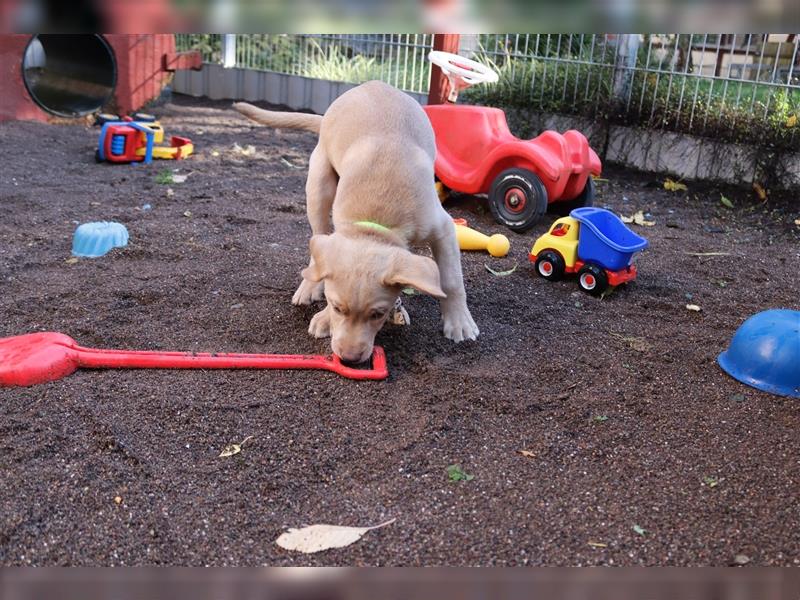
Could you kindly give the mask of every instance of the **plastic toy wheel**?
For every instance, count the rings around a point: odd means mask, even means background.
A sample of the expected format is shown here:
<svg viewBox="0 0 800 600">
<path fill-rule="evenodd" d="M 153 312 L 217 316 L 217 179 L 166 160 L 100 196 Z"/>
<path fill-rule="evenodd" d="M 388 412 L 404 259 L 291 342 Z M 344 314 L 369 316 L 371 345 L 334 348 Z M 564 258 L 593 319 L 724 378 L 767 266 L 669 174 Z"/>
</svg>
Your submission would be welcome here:
<svg viewBox="0 0 800 600">
<path fill-rule="evenodd" d="M 108 122 L 115 121 L 119 121 L 120 117 L 114 114 L 106 113 L 99 113 L 95 118 L 94 126 L 101 126 Z"/>
<path fill-rule="evenodd" d="M 595 265 L 590 264 L 586 264 L 578 271 L 578 282 L 581 289 L 595 296 L 599 296 L 608 289 L 608 278 L 603 269 Z"/>
<path fill-rule="evenodd" d="M 132 117 L 135 121 L 146 122 L 152 122 L 156 121 L 156 117 L 154 115 L 140 112 L 137 112 L 132 115 Z"/>
<path fill-rule="evenodd" d="M 531 228 L 546 213 L 548 204 L 546 189 L 537 175 L 530 171 L 523 169 L 514 168 L 501 172 L 493 181 L 489 195 L 489 206 L 493 216 L 497 222 L 502 224 L 517 232 L 524 232 Z"/>
<path fill-rule="evenodd" d="M 592 178 L 590 177 L 580 195 L 571 200 L 553 203 L 553 210 L 560 216 L 567 216 L 573 210 L 577 208 L 593 206 L 595 195 L 595 185 Z"/>
<path fill-rule="evenodd" d="M 550 281 L 558 281 L 563 277 L 565 270 L 565 263 L 562 257 L 556 252 L 547 250 L 540 253 L 535 262 L 535 267 L 538 274 L 542 277 Z"/>
</svg>

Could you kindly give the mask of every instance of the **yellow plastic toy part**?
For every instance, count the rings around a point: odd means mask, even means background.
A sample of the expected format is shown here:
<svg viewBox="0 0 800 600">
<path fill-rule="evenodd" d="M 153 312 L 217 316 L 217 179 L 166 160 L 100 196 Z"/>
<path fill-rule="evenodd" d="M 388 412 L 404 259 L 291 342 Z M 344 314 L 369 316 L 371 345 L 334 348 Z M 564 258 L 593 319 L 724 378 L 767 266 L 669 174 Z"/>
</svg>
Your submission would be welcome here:
<svg viewBox="0 0 800 600">
<path fill-rule="evenodd" d="M 573 267 L 577 259 L 577 252 L 580 223 L 572 217 L 563 217 L 555 221 L 548 232 L 537 239 L 530 253 L 536 255 L 547 249 L 553 249 L 559 252 L 564 259 L 566 267 Z"/>
<path fill-rule="evenodd" d="M 159 144 L 163 143 L 164 135 L 164 130 L 159 121 L 153 121 L 155 122 L 141 123 L 138 124 L 148 128 L 153 131 L 154 144 Z M 146 136 L 143 131 L 141 134 L 143 144 L 146 143 Z"/>
<path fill-rule="evenodd" d="M 489 236 L 462 225 L 455 224 L 456 234 L 458 241 L 461 250 L 487 250 L 492 257 L 503 257 L 507 255 L 510 249 L 510 243 L 507 237 L 501 234 L 497 234 Z"/>
<path fill-rule="evenodd" d="M 154 146 L 152 152 L 152 157 L 156 159 L 174 159 L 180 149 L 180 158 L 185 158 L 193 153 L 193 144 L 189 143 L 179 147 L 169 146 Z M 137 156 L 145 156 L 146 148 L 139 148 L 136 152 Z"/>
</svg>

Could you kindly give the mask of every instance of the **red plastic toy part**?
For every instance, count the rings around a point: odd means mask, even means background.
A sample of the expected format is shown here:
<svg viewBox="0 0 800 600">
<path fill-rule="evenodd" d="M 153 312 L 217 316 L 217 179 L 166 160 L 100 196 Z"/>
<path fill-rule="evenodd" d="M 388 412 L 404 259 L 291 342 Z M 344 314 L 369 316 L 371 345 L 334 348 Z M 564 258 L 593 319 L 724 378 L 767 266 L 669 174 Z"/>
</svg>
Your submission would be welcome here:
<svg viewBox="0 0 800 600">
<path fill-rule="evenodd" d="M 347 378 L 359 380 L 374 380 L 385 379 L 388 375 L 385 353 L 382 348 L 375 346 L 370 369 L 361 369 L 344 365 L 337 356 L 266 354 L 201 353 L 92 349 L 79 346 L 75 340 L 61 333 L 43 332 L 4 338 L 0 338 L 0 387 L 28 386 L 55 380 L 65 377 L 81 367 L 88 368 L 226 369 L 318 369 L 331 371 Z"/>
<path fill-rule="evenodd" d="M 583 191 L 590 175 L 598 176 L 601 171 L 601 163 L 597 155 L 589 146 L 585 136 L 574 130 L 561 134 L 548 130 L 532 140 L 521 140 L 510 133 L 503 110 L 495 108 L 449 104 L 424 106 L 434 129 L 437 149 L 435 172 L 444 185 L 456 191 L 471 194 L 488 193 L 492 182 L 499 173 L 510 168 L 520 168 L 530 170 L 539 176 L 546 189 L 549 202 L 574 199 Z"/>
</svg>

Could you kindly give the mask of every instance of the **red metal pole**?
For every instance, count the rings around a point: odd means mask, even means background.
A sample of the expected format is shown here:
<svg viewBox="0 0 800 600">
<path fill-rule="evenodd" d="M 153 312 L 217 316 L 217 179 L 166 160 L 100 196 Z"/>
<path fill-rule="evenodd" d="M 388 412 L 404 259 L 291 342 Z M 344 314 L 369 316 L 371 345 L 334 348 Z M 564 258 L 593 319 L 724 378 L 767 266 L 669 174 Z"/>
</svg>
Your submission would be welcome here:
<svg viewBox="0 0 800 600">
<path fill-rule="evenodd" d="M 428 100 L 428 104 L 441 104 L 446 102 L 449 92 L 449 83 L 446 77 L 438 66 L 431 65 L 431 75 Z M 448 52 L 458 54 L 460 39 L 460 34 L 434 34 L 433 50 Z"/>
</svg>

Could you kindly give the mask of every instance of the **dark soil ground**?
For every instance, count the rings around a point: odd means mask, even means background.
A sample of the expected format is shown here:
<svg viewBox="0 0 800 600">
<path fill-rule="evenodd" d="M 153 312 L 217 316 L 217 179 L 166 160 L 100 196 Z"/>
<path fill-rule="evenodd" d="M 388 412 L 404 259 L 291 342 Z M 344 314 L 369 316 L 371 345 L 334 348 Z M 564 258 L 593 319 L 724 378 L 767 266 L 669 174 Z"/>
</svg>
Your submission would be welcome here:
<svg viewBox="0 0 800 600">
<path fill-rule="evenodd" d="M 389 357 L 389 380 L 358 383 L 324 372 L 238 371 L 81 371 L 59 382 L 0 391 L 0 563 L 8 565 L 434 565 L 728 565 L 740 554 L 759 565 L 800 565 L 800 404 L 746 387 L 723 373 L 714 361 L 740 323 L 755 312 L 774 307 L 800 308 L 798 205 L 772 199 L 762 206 L 747 191 L 722 190 L 736 205 L 725 209 L 718 188 L 690 184 L 688 193 L 668 193 L 650 176 L 609 168 L 599 186 L 599 203 L 625 214 L 648 211 L 657 225 L 637 228 L 652 245 L 639 259 L 640 279 L 602 300 L 580 293 L 574 279 L 552 284 L 534 275 L 525 255 L 550 218 L 526 235 L 512 234 L 512 256 L 498 261 L 478 252 L 462 256 L 471 309 L 482 333 L 478 342 L 455 345 L 439 335 L 437 304 L 423 295 L 404 299 L 413 325 L 387 328 L 378 336 Z M 327 342 L 312 340 L 305 331 L 315 308 L 295 308 L 289 303 L 306 258 L 308 232 L 302 192 L 313 134 L 259 128 L 218 104 L 178 98 L 160 111 L 166 131 L 194 138 L 199 153 L 185 162 L 132 166 L 96 165 L 93 158 L 98 129 L 28 123 L 0 125 L 0 337 L 46 329 L 67 333 L 86 346 L 207 351 L 327 353 Z M 393 517 L 398 520 L 347 548 L 309 556 L 284 551 L 273 542 L 286 528 L 316 523 L 370 526 Z M 130 230 L 131 244 L 102 258 L 69 262 L 71 236 L 78 222 L 120 220 Z M 485 232 L 501 231 L 480 201 L 465 198 L 451 203 L 452 211 Z M 191 174 L 185 183 L 157 184 L 156 176 L 168 168 Z M 446 469 L 456 463 L 475 479 L 450 483 Z M 223 447 L 253 436 L 234 457 L 218 458 Z M 486 262 L 500 270 L 519 264 L 512 276 L 496 277 L 485 270 Z M 234 144 L 256 146 L 253 156 L 235 152 Z M 724 252 L 724 256 L 692 256 L 687 252 Z"/>
</svg>

